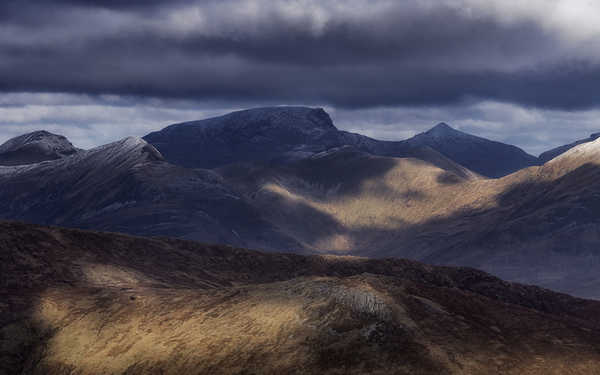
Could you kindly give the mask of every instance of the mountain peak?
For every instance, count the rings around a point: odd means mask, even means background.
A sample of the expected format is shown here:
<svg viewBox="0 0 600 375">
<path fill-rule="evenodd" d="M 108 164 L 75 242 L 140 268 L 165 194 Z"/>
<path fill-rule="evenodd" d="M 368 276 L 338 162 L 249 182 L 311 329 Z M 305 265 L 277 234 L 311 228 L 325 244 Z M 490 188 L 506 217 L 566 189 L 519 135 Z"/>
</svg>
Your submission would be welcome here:
<svg viewBox="0 0 600 375">
<path fill-rule="evenodd" d="M 432 131 L 455 131 L 455 129 L 451 127 L 451 126 L 444 122 L 441 122 L 439 123 L 431 129 L 429 130 Z"/>
<path fill-rule="evenodd" d="M 405 142 L 414 146 L 429 146 L 450 159 L 471 170 L 484 176 L 495 178 L 501 177 L 526 167 L 539 164 L 537 158 L 514 146 L 501 143 L 473 135 L 454 129 L 446 123 L 442 122 L 425 132 L 417 135 Z"/>
<path fill-rule="evenodd" d="M 0 146 L 0 165 L 9 165 L 30 164 L 44 161 L 57 159 L 77 153 L 79 150 L 72 145 L 67 138 L 61 135 L 54 134 L 44 130 L 40 130 L 21 135 L 10 139 Z"/>
<path fill-rule="evenodd" d="M 236 111 L 224 115 L 201 120 L 185 122 L 171 125 L 163 130 L 175 132 L 185 127 L 194 127 L 200 129 L 229 129 L 238 131 L 243 130 L 249 132 L 263 132 L 270 129 L 278 129 L 297 130 L 304 134 L 319 133 L 330 130 L 337 130 L 327 112 L 322 108 L 317 108 L 298 106 L 275 106 L 271 107 L 262 107 Z M 156 132 L 151 134 L 160 133 Z"/>
<path fill-rule="evenodd" d="M 453 128 L 445 122 L 441 122 L 429 130 L 422 134 L 436 138 L 440 138 L 462 136 L 462 135 L 466 136 L 467 134 L 459 131 Z"/>
<path fill-rule="evenodd" d="M 330 139 L 335 137 L 335 133 L 339 133 L 328 114 L 321 108 L 287 106 L 255 108 L 233 112 L 222 116 L 170 125 L 162 130 L 148 134 L 143 138 L 155 147 L 172 163 L 189 167 L 212 168 L 240 161 L 268 161 L 287 160 L 289 155 L 309 155 L 340 144 Z"/>
<path fill-rule="evenodd" d="M 422 134 L 425 135 L 436 138 L 454 137 L 462 135 L 467 135 L 467 134 L 457 130 L 452 127 L 444 122 L 441 122 L 424 133 Z"/>
<path fill-rule="evenodd" d="M 154 147 L 145 141 L 143 138 L 135 136 L 129 136 L 118 141 L 111 143 L 89 150 L 89 154 L 98 154 L 107 159 L 123 158 L 142 161 L 164 161 L 162 154 Z"/>
</svg>

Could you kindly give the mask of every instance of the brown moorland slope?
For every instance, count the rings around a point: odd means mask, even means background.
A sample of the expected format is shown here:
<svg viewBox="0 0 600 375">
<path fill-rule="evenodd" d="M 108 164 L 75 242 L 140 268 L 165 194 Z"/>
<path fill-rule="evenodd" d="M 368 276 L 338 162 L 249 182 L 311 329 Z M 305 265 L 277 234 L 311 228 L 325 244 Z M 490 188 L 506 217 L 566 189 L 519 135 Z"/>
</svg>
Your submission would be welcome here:
<svg viewBox="0 0 600 375">
<path fill-rule="evenodd" d="M 241 187 L 244 196 L 271 222 L 287 235 L 312 250 L 377 257 L 398 256 L 439 264 L 465 265 L 480 268 L 510 280 L 535 284 L 586 297 L 600 298 L 600 283 L 597 277 L 600 267 L 600 139 L 577 147 L 540 167 L 531 167 L 500 179 L 485 179 L 472 175 L 460 175 L 437 167 L 422 160 L 410 158 L 391 158 L 369 155 L 350 148 L 343 148 L 314 156 L 307 160 L 283 167 L 230 166 L 219 171 L 231 185 Z"/>
<path fill-rule="evenodd" d="M 365 258 L 264 253 L 223 246 L 207 245 L 181 240 L 138 237 L 4 222 L 0 224 L 0 374 L 21 374 L 417 374 L 600 374 L 600 303 L 571 297 L 531 286 L 509 283 L 474 269 L 429 266 L 416 262 L 397 259 L 374 260 Z"/>
</svg>

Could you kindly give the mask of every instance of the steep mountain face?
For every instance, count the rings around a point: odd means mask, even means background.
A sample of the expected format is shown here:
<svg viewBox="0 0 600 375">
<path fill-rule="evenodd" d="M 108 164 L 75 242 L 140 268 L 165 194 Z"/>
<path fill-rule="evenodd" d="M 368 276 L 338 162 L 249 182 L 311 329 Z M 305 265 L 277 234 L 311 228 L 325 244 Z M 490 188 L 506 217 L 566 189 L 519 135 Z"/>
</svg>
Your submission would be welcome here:
<svg viewBox="0 0 600 375">
<path fill-rule="evenodd" d="M 343 146 L 352 146 L 356 149 L 376 155 L 396 157 L 416 157 L 453 171 L 468 174 L 465 168 L 430 148 L 401 142 L 380 141 L 361 135 L 337 130 L 328 114 L 322 108 L 292 107 L 269 107 L 234 112 L 223 116 L 204 120 L 171 125 L 160 131 L 148 134 L 144 139 L 158 149 L 168 161 L 174 164 L 191 168 L 214 168 L 238 162 L 267 162 L 279 164 L 300 160 L 330 149 Z"/>
<path fill-rule="evenodd" d="M 54 160 L 75 154 L 79 151 L 63 136 L 50 133 L 46 131 L 37 131 L 13 138 L 0 145 L 0 165 L 22 165 L 36 163 L 49 160 Z"/>
<path fill-rule="evenodd" d="M 600 367 L 600 303 L 579 299 L 531 286 L 508 283 L 475 269 L 435 267 L 401 259 L 371 260 L 363 258 L 262 253 L 224 246 L 208 246 L 187 241 L 167 239 L 146 239 L 121 235 L 8 223 L 0 223 L 0 373 L 15 374 L 209 374 L 255 373 L 260 374 L 545 374 L 594 374 Z"/>
<path fill-rule="evenodd" d="M 581 144 L 591 142 L 599 138 L 600 138 L 600 133 L 591 134 L 589 138 L 577 141 L 570 144 L 565 145 L 557 147 L 553 149 L 540 154 L 539 158 L 542 163 L 549 161 L 554 158 Z"/>
<path fill-rule="evenodd" d="M 484 176 L 495 178 L 502 177 L 527 167 L 541 164 L 538 159 L 515 146 L 509 145 L 464 133 L 454 129 L 445 123 L 441 123 L 428 131 L 417 135 L 405 142 L 414 146 L 429 146 L 457 163 Z"/>
<path fill-rule="evenodd" d="M 186 238 L 199 238 L 205 241 L 269 248 L 298 249 L 294 242 L 280 235 L 273 226 L 260 218 L 260 213 L 246 203 L 230 188 L 224 185 L 220 176 L 211 171 L 181 168 L 165 162 L 159 152 L 140 138 L 130 137 L 123 140 L 87 151 L 82 151 L 70 157 L 42 163 L 22 166 L 0 167 L 0 217 L 21 220 L 36 223 L 61 225 L 148 235 L 169 235 Z"/>
</svg>

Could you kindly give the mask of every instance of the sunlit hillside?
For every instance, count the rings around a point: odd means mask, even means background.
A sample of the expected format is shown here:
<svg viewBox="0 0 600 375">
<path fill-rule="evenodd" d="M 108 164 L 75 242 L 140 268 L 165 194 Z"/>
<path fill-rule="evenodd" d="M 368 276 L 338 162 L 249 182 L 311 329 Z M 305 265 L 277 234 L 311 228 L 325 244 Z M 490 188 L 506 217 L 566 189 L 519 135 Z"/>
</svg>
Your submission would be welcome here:
<svg viewBox="0 0 600 375">
<path fill-rule="evenodd" d="M 600 240 L 600 226 L 596 221 L 595 207 L 600 207 L 600 146 L 595 142 L 579 146 L 540 167 L 530 167 L 500 179 L 486 179 L 474 174 L 461 175 L 417 159 L 377 157 L 346 148 L 314 157 L 287 167 L 230 167 L 220 171 L 233 184 L 243 187 L 245 196 L 275 225 L 311 250 L 374 256 L 402 256 L 439 263 L 475 266 L 514 280 L 543 285 L 581 295 L 600 297 L 598 281 L 594 281 L 594 267 L 600 260 L 591 251 Z"/>
<path fill-rule="evenodd" d="M 15 223 L 1 223 L 0 228 L 0 307 L 0 374 L 183 374 L 364 374 L 567 374 L 589 374 L 599 367 L 600 304 L 533 287 L 508 283 L 474 269 L 434 267 L 404 260 L 371 260 L 363 258 L 262 253 L 222 246 L 210 246 L 179 240 L 138 238 L 121 235 L 32 226 Z"/>
</svg>

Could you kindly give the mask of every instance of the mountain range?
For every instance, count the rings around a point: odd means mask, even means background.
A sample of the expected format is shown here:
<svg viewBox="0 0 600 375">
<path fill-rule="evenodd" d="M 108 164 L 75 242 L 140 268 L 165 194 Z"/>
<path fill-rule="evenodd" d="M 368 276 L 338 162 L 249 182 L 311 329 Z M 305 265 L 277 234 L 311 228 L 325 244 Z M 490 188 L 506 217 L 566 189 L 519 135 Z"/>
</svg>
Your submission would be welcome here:
<svg viewBox="0 0 600 375">
<path fill-rule="evenodd" d="M 358 134 L 338 130 L 327 113 L 322 108 L 292 107 L 267 107 L 235 112 L 216 118 L 171 125 L 159 131 L 148 134 L 144 139 L 158 149 L 170 163 L 186 167 L 201 168 L 214 168 L 241 161 L 253 161 L 282 163 L 301 159 L 336 147 L 349 146 L 374 155 L 393 157 L 416 157 L 446 168 L 449 160 L 487 177 L 499 177 L 538 163 L 537 159 L 518 148 L 460 132 L 442 123 L 430 130 L 405 141 L 380 141 Z"/>
<path fill-rule="evenodd" d="M 600 282 L 595 278 L 600 268 L 600 210 L 600 140 L 582 143 L 541 166 L 538 159 L 517 148 L 465 134 L 443 124 L 403 142 L 380 141 L 336 129 L 327 113 L 319 108 L 275 107 L 242 111 L 212 119 L 173 125 L 140 139 L 132 137 L 104 146 L 30 164 L 26 156 L 19 165 L 0 167 L 0 218 L 150 236 L 168 236 L 261 249 L 301 253 L 330 253 L 380 257 L 403 257 L 435 264 L 449 264 L 481 268 L 509 280 L 535 284 L 584 297 L 600 298 Z"/>
<path fill-rule="evenodd" d="M 594 374 L 600 366 L 600 304 L 535 287 L 505 282 L 486 273 L 468 268 L 436 267 L 407 260 L 265 253 L 220 245 L 208 245 L 182 240 L 138 237 L 0 221 L 0 373 L 5 374 L 349 374 L 494 374 L 503 375 Z"/>
</svg>

